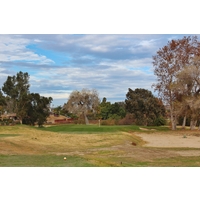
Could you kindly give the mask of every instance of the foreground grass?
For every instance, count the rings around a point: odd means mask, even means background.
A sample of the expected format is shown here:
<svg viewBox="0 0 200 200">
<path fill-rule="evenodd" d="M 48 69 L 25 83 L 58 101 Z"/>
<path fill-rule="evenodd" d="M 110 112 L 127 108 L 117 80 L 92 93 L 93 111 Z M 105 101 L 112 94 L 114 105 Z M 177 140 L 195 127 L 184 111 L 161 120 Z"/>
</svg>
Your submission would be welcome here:
<svg viewBox="0 0 200 200">
<path fill-rule="evenodd" d="M 159 148 L 143 147 L 144 141 L 139 137 L 133 134 L 135 132 L 141 132 L 140 127 L 136 126 L 102 126 L 98 127 L 97 125 L 66 125 L 54 126 L 43 128 L 30 127 L 28 126 L 20 125 L 18 126 L 0 126 L 0 166 L 5 167 L 88 167 L 111 167 L 139 167 L 156 166 L 160 167 L 165 166 L 169 167 L 172 166 L 200 166 L 200 161 L 198 156 L 177 156 L 176 152 L 183 150 L 188 152 L 193 149 L 183 148 Z M 150 135 L 153 132 L 154 135 L 157 131 L 168 134 L 173 133 L 166 127 L 145 127 Z M 65 156 L 67 160 L 63 160 Z"/>
<path fill-rule="evenodd" d="M 200 167 L 200 162 L 199 157 L 177 157 L 165 159 L 155 159 L 151 161 L 140 161 L 127 157 L 122 159 L 117 157 L 112 157 L 108 159 L 106 156 L 101 158 L 95 157 L 88 157 L 70 156 L 66 156 L 66 160 L 62 159 L 65 157 L 61 156 L 53 155 L 0 155 L 0 166 L 3 167 Z"/>
<path fill-rule="evenodd" d="M 0 155 L 0 166 L 3 167 L 75 167 L 73 166 L 80 167 L 91 167 L 96 166 L 92 164 L 85 159 L 77 156 L 66 156 L 66 160 L 62 159 L 64 158 L 63 156 L 51 155 Z"/>
</svg>

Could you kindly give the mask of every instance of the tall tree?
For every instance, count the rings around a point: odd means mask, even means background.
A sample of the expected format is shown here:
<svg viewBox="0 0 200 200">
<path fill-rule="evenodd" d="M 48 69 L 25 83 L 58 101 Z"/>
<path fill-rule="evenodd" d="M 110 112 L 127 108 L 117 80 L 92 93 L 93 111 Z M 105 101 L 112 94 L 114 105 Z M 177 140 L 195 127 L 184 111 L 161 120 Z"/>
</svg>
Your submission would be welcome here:
<svg viewBox="0 0 200 200">
<path fill-rule="evenodd" d="M 20 71 L 15 77 L 15 75 L 11 77 L 12 76 L 8 76 L 6 81 L 3 85 L 2 90 L 10 99 L 12 102 L 12 112 L 15 112 L 20 120 L 21 124 L 22 123 L 22 119 L 26 116 L 26 106 L 28 101 L 29 87 L 30 87 L 29 82 L 29 76 L 27 72 L 25 73 L 24 73 Z"/>
<path fill-rule="evenodd" d="M 179 105 L 177 109 L 184 119 L 183 127 L 184 127 L 186 119 L 186 117 L 190 117 L 191 121 L 191 129 L 195 128 L 194 127 L 195 122 L 197 121 L 199 117 L 200 97 L 200 57 L 194 57 L 191 61 L 189 65 L 185 66 L 181 71 L 177 73 L 177 79 L 175 83 L 173 85 L 174 90 L 177 91 L 179 97 L 176 101 L 176 105 Z"/>
<path fill-rule="evenodd" d="M 48 107 L 53 99 L 50 97 L 43 97 L 36 93 L 30 93 L 29 88 L 30 87 L 29 80 L 29 76 L 28 72 L 24 73 L 20 71 L 16 76 L 8 76 L 6 81 L 3 85 L 2 90 L 7 96 L 7 105 L 10 112 L 12 112 L 16 113 L 16 114 L 19 119 L 21 123 L 24 122 L 33 125 L 36 121 L 40 127 L 45 121 L 48 115 Z"/>
<path fill-rule="evenodd" d="M 200 44 L 198 41 L 196 36 L 191 36 L 193 37 L 187 36 L 189 37 L 183 37 L 183 39 L 173 40 L 169 41 L 167 45 L 163 47 L 158 50 L 156 55 L 153 58 L 154 74 L 156 75 L 157 79 L 157 83 L 153 84 L 154 90 L 158 92 L 158 94 L 167 105 L 169 105 L 170 109 L 170 115 L 172 126 L 172 130 L 176 129 L 176 117 L 175 107 L 174 103 L 177 97 L 177 91 L 172 87 L 177 78 L 177 73 L 187 65 L 188 65 L 194 56 L 199 56 L 200 54 Z"/>
<path fill-rule="evenodd" d="M 141 89 L 137 88 L 138 89 L 133 90 L 129 88 L 129 90 L 127 94 L 126 93 L 126 98 L 125 102 L 126 104 L 126 108 L 128 112 L 133 114 L 136 120 L 136 123 L 139 125 L 154 125 L 154 123 L 157 119 L 162 117 L 165 116 L 165 108 L 163 104 L 162 105 L 162 101 L 152 95 L 154 94 L 150 93 L 152 92 L 145 89 Z"/>
<path fill-rule="evenodd" d="M 80 116 L 82 114 L 84 117 L 86 125 L 87 124 L 89 124 L 89 121 L 87 115 L 88 111 L 97 112 L 98 107 L 100 102 L 99 98 L 98 93 L 96 90 L 82 89 L 82 91 L 73 91 L 70 95 L 68 101 L 64 106 L 64 109 L 68 110 L 68 111 L 78 115 Z"/>
<path fill-rule="evenodd" d="M 7 105 L 5 96 L 3 96 L 3 94 L 1 90 L 0 91 L 0 115 L 3 114 L 4 108 L 6 105 Z"/>
</svg>

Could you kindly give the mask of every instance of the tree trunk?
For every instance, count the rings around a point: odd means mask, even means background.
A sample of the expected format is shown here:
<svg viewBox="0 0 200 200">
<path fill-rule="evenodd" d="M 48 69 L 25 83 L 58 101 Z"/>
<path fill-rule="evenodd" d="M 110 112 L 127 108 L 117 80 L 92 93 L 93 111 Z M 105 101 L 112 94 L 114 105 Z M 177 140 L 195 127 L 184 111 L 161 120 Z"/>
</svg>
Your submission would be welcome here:
<svg viewBox="0 0 200 200">
<path fill-rule="evenodd" d="M 171 121 L 172 130 L 176 130 L 176 116 L 174 114 L 173 105 L 170 105 L 170 109 Z"/>
<path fill-rule="evenodd" d="M 85 112 L 83 112 L 83 113 L 85 120 L 86 125 L 89 125 L 89 121 Z"/>
<path fill-rule="evenodd" d="M 191 118 L 190 123 L 190 130 L 194 130 L 192 129 L 193 127 L 193 120 Z"/>
<path fill-rule="evenodd" d="M 186 121 L 186 116 L 184 116 L 182 127 L 182 129 L 185 129 Z"/>
<path fill-rule="evenodd" d="M 192 119 L 191 118 L 190 125 L 190 130 L 194 130 L 196 126 L 197 120 L 195 121 Z"/>
<path fill-rule="evenodd" d="M 144 116 L 144 125 L 147 126 L 148 125 L 147 122 L 147 117 L 145 113 Z"/>
</svg>

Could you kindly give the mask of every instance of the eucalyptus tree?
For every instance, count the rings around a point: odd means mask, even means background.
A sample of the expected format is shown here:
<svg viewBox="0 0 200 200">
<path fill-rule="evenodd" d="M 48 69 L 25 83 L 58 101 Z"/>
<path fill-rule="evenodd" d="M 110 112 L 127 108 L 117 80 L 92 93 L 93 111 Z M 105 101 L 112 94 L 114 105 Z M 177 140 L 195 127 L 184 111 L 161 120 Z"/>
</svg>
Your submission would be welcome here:
<svg viewBox="0 0 200 200">
<path fill-rule="evenodd" d="M 43 97 L 36 93 L 30 93 L 29 88 L 30 86 L 29 81 L 29 77 L 30 77 L 28 73 L 24 73 L 20 71 L 16 75 L 12 76 L 8 76 L 7 79 L 3 85 L 2 90 L 7 96 L 5 97 L 7 101 L 8 110 L 11 112 L 14 112 L 20 121 L 20 123 L 23 123 L 34 124 L 36 121 L 40 127 L 45 121 L 48 115 L 48 107 L 52 100 L 52 98 L 50 97 Z"/>
<path fill-rule="evenodd" d="M 3 94 L 1 90 L 0 91 L 0 115 L 3 114 L 4 109 L 6 105 L 7 105 L 5 96 L 3 96 Z"/>
<path fill-rule="evenodd" d="M 28 101 L 29 87 L 30 87 L 29 80 L 29 76 L 27 72 L 25 73 L 21 72 L 18 72 L 16 76 L 8 76 L 6 82 L 3 84 L 2 91 L 6 94 L 10 101 L 12 106 L 10 109 L 13 112 L 15 112 L 19 119 L 22 124 L 22 120 L 26 115 L 26 106 Z"/>
<path fill-rule="evenodd" d="M 177 98 L 176 103 L 178 109 L 179 107 L 179 114 L 183 116 L 184 116 L 183 127 L 185 126 L 186 117 L 190 117 L 191 121 L 191 129 L 193 129 L 196 123 L 199 119 L 200 111 L 199 113 L 200 105 L 200 57 L 194 57 L 191 61 L 189 65 L 185 66 L 181 71 L 177 73 L 177 79 L 175 83 L 173 84 L 174 90 L 176 90 L 182 98 Z"/>
<path fill-rule="evenodd" d="M 158 92 L 159 97 L 161 97 L 164 102 L 164 103 L 168 105 L 170 109 L 170 115 L 172 126 L 172 130 L 176 130 L 176 122 L 177 114 L 175 108 L 175 100 L 177 99 L 177 95 L 178 95 L 177 91 L 173 86 L 177 79 L 177 75 L 179 72 L 181 70 L 186 66 L 190 64 L 191 60 L 196 56 L 200 56 L 200 44 L 196 36 L 190 36 L 186 37 L 183 37 L 183 39 L 172 40 L 167 43 L 167 45 L 159 49 L 156 54 L 153 57 L 154 74 L 156 75 L 157 79 L 157 83 L 153 84 L 154 89 Z"/>
</svg>

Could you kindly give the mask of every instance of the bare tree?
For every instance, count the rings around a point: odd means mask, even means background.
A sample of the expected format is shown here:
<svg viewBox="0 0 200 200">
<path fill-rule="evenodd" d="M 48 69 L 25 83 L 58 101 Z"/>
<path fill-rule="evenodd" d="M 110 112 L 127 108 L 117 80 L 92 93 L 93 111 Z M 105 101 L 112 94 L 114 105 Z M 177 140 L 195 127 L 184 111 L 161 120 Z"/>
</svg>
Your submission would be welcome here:
<svg viewBox="0 0 200 200">
<path fill-rule="evenodd" d="M 88 121 L 87 115 L 88 111 L 96 112 L 98 108 L 100 102 L 99 98 L 98 93 L 96 90 L 82 89 L 82 91 L 77 91 L 77 90 L 72 92 L 69 97 L 68 102 L 64 105 L 64 109 L 68 110 L 68 111 L 73 113 L 79 115 L 83 114 L 85 121 L 86 124 L 89 124 L 89 119 Z"/>
</svg>

